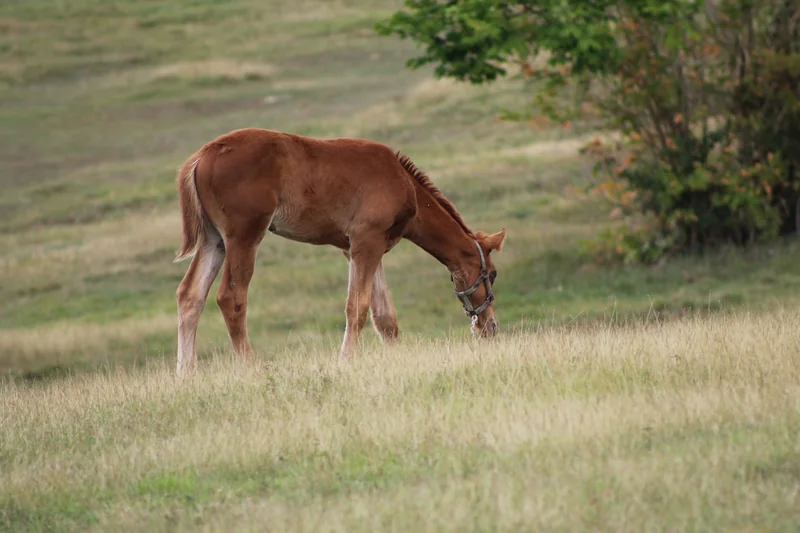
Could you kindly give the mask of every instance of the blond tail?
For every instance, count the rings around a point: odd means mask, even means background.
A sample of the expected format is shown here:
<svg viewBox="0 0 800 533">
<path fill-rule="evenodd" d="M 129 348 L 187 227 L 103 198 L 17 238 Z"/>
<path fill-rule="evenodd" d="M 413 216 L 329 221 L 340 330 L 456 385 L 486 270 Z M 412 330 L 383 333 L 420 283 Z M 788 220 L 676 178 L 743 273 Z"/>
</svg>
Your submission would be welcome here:
<svg viewBox="0 0 800 533">
<path fill-rule="evenodd" d="M 179 193 L 179 201 L 182 217 L 183 243 L 181 248 L 173 262 L 178 262 L 192 256 L 205 239 L 207 221 L 206 216 L 200 202 L 195 183 L 195 174 L 197 166 L 203 154 L 201 150 L 185 162 L 179 170 L 177 178 L 177 185 Z"/>
</svg>

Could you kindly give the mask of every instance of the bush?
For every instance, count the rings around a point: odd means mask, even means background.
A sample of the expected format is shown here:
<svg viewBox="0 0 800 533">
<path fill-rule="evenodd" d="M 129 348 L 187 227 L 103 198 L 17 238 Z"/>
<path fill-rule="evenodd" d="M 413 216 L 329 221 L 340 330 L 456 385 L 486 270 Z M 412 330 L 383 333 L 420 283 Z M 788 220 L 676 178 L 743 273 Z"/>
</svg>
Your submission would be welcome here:
<svg viewBox="0 0 800 533">
<path fill-rule="evenodd" d="M 551 120 L 570 121 L 594 113 L 605 126 L 620 131 L 624 142 L 614 147 L 594 142 L 584 150 L 597 158 L 596 174 L 601 180 L 591 189 L 613 204 L 611 213 L 621 223 L 592 243 L 593 250 L 603 259 L 654 262 L 673 252 L 730 242 L 741 245 L 798 231 L 800 193 L 797 170 L 800 165 L 800 8 L 797 1 L 710 0 L 705 2 L 648 0 L 609 2 L 587 0 L 506 2 L 498 0 L 407 0 L 406 9 L 378 26 L 380 31 L 414 39 L 426 45 L 424 54 L 408 62 L 413 69 L 427 63 L 438 63 L 436 74 L 483 84 L 506 74 L 510 64 L 517 64 L 526 77 L 543 82 L 534 99 L 535 109 Z M 559 97 L 567 87 L 580 99 L 576 105 Z M 544 65 L 534 66 L 542 53 L 548 56 Z"/>
</svg>

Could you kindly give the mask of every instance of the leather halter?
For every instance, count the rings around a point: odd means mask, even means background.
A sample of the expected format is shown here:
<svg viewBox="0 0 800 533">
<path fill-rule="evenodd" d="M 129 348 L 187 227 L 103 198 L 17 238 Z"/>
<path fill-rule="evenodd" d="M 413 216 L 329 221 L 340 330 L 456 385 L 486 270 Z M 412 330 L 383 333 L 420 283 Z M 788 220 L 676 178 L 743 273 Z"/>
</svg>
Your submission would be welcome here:
<svg viewBox="0 0 800 533">
<path fill-rule="evenodd" d="M 463 291 L 455 291 L 457 296 L 462 300 L 464 308 L 466 314 L 474 319 L 484 311 L 491 304 L 494 299 L 494 295 L 490 287 L 489 278 L 486 267 L 485 255 L 479 243 L 474 241 L 478 249 L 481 263 L 481 270 L 478 278 L 471 287 Z M 474 308 L 469 298 L 477 289 L 483 282 L 487 292 L 486 300 L 478 307 Z M 451 274 L 451 282 L 453 278 Z"/>
</svg>

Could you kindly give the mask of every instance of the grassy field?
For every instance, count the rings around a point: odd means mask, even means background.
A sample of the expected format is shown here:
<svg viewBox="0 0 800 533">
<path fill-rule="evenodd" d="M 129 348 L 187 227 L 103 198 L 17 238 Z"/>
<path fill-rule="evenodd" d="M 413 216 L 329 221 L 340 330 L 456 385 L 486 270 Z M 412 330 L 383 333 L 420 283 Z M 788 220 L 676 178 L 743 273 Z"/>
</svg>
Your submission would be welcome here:
<svg viewBox="0 0 800 533">
<path fill-rule="evenodd" d="M 292 349 L 253 368 L 238 368 L 222 356 L 205 365 L 194 382 L 176 386 L 172 365 L 155 361 L 146 370 L 83 374 L 40 387 L 8 383 L 0 389 L 0 525 L 20 531 L 532 531 L 797 531 L 800 519 L 800 362 L 795 312 L 776 311 L 758 316 L 725 314 L 712 320 L 685 318 L 665 324 L 560 328 L 508 336 L 485 349 L 455 340 L 419 341 L 340 364 L 325 351 Z"/>
<path fill-rule="evenodd" d="M 595 267 L 579 243 L 610 223 L 604 205 L 568 192 L 590 179 L 591 162 L 577 156 L 577 148 L 596 134 L 585 125 L 542 130 L 496 119 L 503 109 L 522 107 L 532 92 L 516 79 L 481 88 L 432 79 L 431 70 L 408 71 L 403 63 L 414 51 L 412 44 L 376 36 L 372 25 L 401 6 L 400 0 L 255 0 L 163 2 L 152 0 L 14 0 L 0 4 L 0 416 L 0 530 L 375 530 L 798 530 L 800 501 L 800 317 L 792 310 L 800 300 L 800 246 L 793 239 L 744 251 L 723 250 L 654 267 Z M 249 125 L 319 136 L 358 136 L 379 140 L 410 155 L 457 206 L 474 229 L 509 232 L 505 248 L 497 256 L 496 307 L 503 333 L 496 343 L 472 344 L 467 323 L 444 268 L 409 242 L 401 243 L 384 261 L 403 337 L 397 350 L 384 350 L 367 328 L 362 353 L 346 367 L 335 362 L 344 325 L 347 267 L 340 252 L 269 237 L 262 244 L 250 295 L 249 324 L 258 368 L 238 369 L 229 360 L 229 340 L 212 292 L 198 332 L 200 376 L 182 387 L 172 380 L 177 325 L 175 291 L 188 263 L 171 263 L 181 238 L 174 174 L 185 158 L 215 135 Z"/>
<path fill-rule="evenodd" d="M 176 4 L 151 1 L 76 0 L 71 2 L 32 0 L 0 5 L 0 80 L 4 97 L 0 106 L 0 332 L 0 372 L 42 377 L 73 370 L 132 364 L 174 355 L 176 319 L 174 292 L 188 265 L 170 263 L 181 240 L 173 173 L 198 146 L 217 135 L 239 127 L 258 126 L 320 136 L 360 136 L 382 141 L 409 154 L 459 207 L 469 224 L 486 232 L 508 227 L 507 247 L 498 257 L 497 311 L 503 327 L 601 319 L 615 315 L 745 306 L 752 310 L 798 299 L 800 250 L 795 243 L 674 262 L 661 268 L 592 268 L 579 243 L 608 222 L 603 206 L 564 191 L 589 179 L 590 162 L 578 157 L 575 149 L 594 134 L 584 129 L 535 131 L 525 124 L 497 121 L 501 109 L 522 107 L 529 93 L 519 80 L 478 88 L 433 79 L 429 71 L 412 72 L 403 67 L 414 46 L 375 35 L 372 24 L 401 5 L 396 1 L 195 1 Z M 347 269 L 340 252 L 267 237 L 261 248 L 251 294 L 250 318 L 254 347 L 266 356 L 289 345 L 335 346 L 343 330 Z M 387 276 L 397 304 L 402 332 L 414 338 L 466 333 L 466 322 L 445 271 L 437 262 L 406 241 L 386 259 Z M 228 346 L 224 324 L 214 301 L 216 283 L 197 338 L 201 359 Z"/>
</svg>

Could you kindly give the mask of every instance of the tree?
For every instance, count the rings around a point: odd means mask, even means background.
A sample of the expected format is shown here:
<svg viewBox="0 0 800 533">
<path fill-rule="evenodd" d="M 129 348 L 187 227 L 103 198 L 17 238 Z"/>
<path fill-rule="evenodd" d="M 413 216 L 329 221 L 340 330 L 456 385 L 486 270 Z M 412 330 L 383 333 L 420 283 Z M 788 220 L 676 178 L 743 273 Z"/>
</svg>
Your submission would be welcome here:
<svg viewBox="0 0 800 533">
<path fill-rule="evenodd" d="M 800 0 L 618 0 L 530 0 L 514 2 L 495 0 L 406 0 L 404 9 L 378 25 L 379 32 L 411 39 L 423 45 L 422 54 L 409 60 L 411 69 L 434 63 L 436 75 L 487 84 L 507 74 L 507 65 L 518 64 L 526 75 L 545 81 L 534 99 L 539 112 L 559 121 L 574 118 L 585 106 L 567 106 L 557 97 L 559 87 L 579 88 L 582 101 L 597 111 L 604 125 L 622 132 L 625 142 L 620 149 L 595 143 L 585 149 L 599 160 L 595 171 L 604 179 L 592 189 L 613 204 L 612 214 L 623 221 L 616 230 L 603 234 L 596 251 L 607 258 L 652 261 L 678 250 L 729 242 L 743 244 L 797 231 L 800 220 L 800 198 L 796 168 L 800 167 Z M 534 68 L 534 58 L 547 57 L 544 67 Z"/>
</svg>

